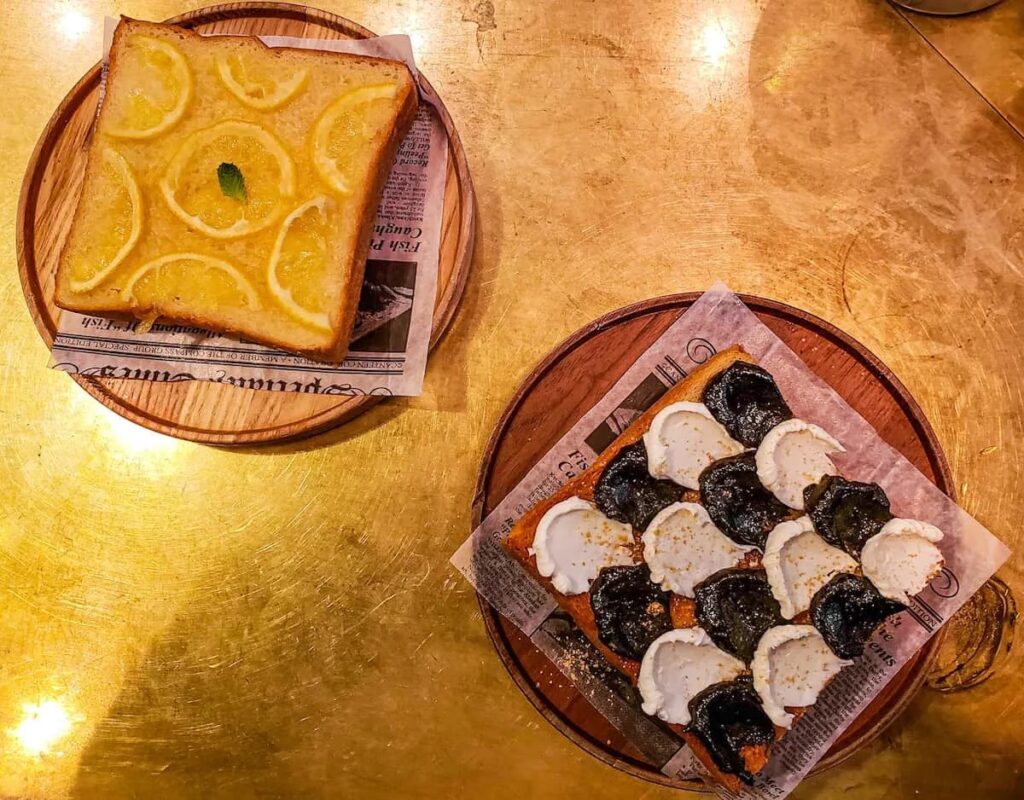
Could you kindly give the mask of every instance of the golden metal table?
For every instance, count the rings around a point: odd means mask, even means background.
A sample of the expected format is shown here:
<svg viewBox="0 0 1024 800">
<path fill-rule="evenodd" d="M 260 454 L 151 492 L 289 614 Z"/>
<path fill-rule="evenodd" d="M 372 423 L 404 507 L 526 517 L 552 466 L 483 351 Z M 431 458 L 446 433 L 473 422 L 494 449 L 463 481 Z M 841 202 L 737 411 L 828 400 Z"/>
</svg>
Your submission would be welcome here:
<svg viewBox="0 0 1024 800">
<path fill-rule="evenodd" d="M 721 277 L 734 289 L 780 299 L 828 319 L 868 345 L 915 393 L 946 448 L 964 506 L 1018 552 L 999 575 L 1022 593 L 1021 494 L 1024 244 L 1019 46 L 1024 0 L 1010 0 L 968 21 L 903 16 L 879 0 L 648 0 L 320 2 L 378 32 L 409 32 L 421 65 L 451 109 L 466 146 L 478 193 L 480 226 L 475 261 L 459 316 L 429 364 L 423 397 L 387 402 L 338 430 L 295 445 L 222 451 L 160 437 L 114 417 L 47 364 L 47 355 L 22 301 L 14 257 L 14 217 L 21 176 L 40 130 L 67 90 L 98 58 L 105 13 L 161 19 L 201 4 L 175 1 L 8 0 L 0 6 L 3 163 L 0 225 L 8 256 L 0 294 L 0 411 L 5 437 L 0 469 L 0 798 L 521 798 L 670 797 L 593 760 L 549 727 L 518 693 L 490 648 L 470 588 L 446 561 L 468 530 L 476 468 L 486 437 L 519 380 L 562 337 L 606 311 L 652 295 L 704 288 Z M 1018 647 L 980 687 L 947 696 L 926 690 L 887 733 L 854 760 L 800 787 L 798 798 L 1012 798 L 1024 796 L 1024 659 Z"/>
</svg>

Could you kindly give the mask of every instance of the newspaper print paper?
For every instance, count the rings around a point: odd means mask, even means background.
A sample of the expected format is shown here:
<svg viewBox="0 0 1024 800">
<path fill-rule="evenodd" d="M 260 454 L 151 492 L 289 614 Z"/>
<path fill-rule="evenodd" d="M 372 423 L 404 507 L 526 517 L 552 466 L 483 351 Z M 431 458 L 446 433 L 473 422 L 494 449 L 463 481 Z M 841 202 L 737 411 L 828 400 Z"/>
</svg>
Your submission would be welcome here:
<svg viewBox="0 0 1024 800">
<path fill-rule="evenodd" d="M 909 609 L 883 626 L 870 641 L 862 658 L 839 675 L 774 750 L 755 787 L 738 795 L 746 800 L 779 799 L 790 793 L 835 740 L 916 651 L 968 600 L 1008 557 L 1009 550 L 884 441 L 867 422 L 822 381 L 733 294 L 720 283 L 703 295 L 627 371 L 620 380 L 540 461 L 480 525 L 453 556 L 452 562 L 496 609 L 523 630 L 575 682 L 582 693 L 646 755 L 671 776 L 691 776 L 694 763 L 676 735 L 640 712 L 635 690 L 594 652 L 582 656 L 587 648 L 545 589 L 500 547 L 500 541 L 528 508 L 584 469 L 626 427 L 671 386 L 718 351 L 739 343 L 773 374 L 796 417 L 821 425 L 843 443 L 848 452 L 834 458 L 839 469 L 849 479 L 878 482 L 888 494 L 894 515 L 921 519 L 938 526 L 946 534 L 940 545 L 947 567 L 911 604 Z"/>
<path fill-rule="evenodd" d="M 146 333 L 137 332 L 140 323 L 63 311 L 52 351 L 52 366 L 68 372 L 93 376 L 164 381 L 205 380 L 264 390 L 343 395 L 418 395 L 421 391 L 431 331 L 437 279 L 447 155 L 447 135 L 432 105 L 437 99 L 421 91 L 422 102 L 413 127 L 402 142 L 378 208 L 349 355 L 339 364 L 325 364 L 228 335 L 221 335 L 190 326 L 158 322 Z M 261 37 L 268 46 L 316 49 L 402 59 L 417 75 L 409 37 L 396 35 L 360 40 L 329 40 L 274 36 Z M 117 20 L 107 19 L 104 53 L 108 52 Z"/>
</svg>

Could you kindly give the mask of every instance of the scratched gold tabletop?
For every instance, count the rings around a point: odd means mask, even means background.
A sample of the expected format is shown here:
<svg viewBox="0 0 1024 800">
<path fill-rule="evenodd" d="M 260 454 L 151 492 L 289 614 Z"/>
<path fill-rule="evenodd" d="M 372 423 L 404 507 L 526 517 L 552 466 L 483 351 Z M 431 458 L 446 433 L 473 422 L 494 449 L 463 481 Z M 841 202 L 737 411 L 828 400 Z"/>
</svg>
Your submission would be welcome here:
<svg viewBox="0 0 1024 800">
<path fill-rule="evenodd" d="M 721 277 L 734 289 L 783 300 L 827 319 L 866 344 L 903 380 L 921 404 L 945 448 L 963 505 L 1017 552 L 998 574 L 1020 598 L 1024 592 L 1022 458 L 1024 348 L 1024 144 L 1019 133 L 1022 0 L 1008 0 L 984 18 L 913 22 L 879 0 L 493 0 L 324 0 L 319 4 L 381 33 L 409 32 L 420 64 L 449 107 L 465 143 L 480 206 L 475 259 L 459 314 L 429 363 L 423 397 L 386 402 L 338 430 L 295 444 L 244 450 L 215 449 L 162 437 L 120 420 L 55 371 L 23 302 L 15 261 L 14 222 L 22 174 L 41 129 L 62 97 L 99 56 L 104 14 L 160 19 L 200 6 L 190 0 L 5 0 L 0 6 L 2 237 L 5 257 L 0 298 L 0 798 L 192 799 L 197 798 L 667 798 L 679 794 L 632 778 L 589 757 L 547 724 L 514 688 L 485 636 L 473 592 L 447 561 L 470 527 L 470 500 L 484 442 L 519 381 L 564 336 L 611 309 L 656 295 L 705 288 Z M 797 798 L 1024 798 L 1024 647 L 1015 647 L 981 685 L 956 693 L 925 689 L 885 735 L 844 765 L 803 784 Z"/>
</svg>

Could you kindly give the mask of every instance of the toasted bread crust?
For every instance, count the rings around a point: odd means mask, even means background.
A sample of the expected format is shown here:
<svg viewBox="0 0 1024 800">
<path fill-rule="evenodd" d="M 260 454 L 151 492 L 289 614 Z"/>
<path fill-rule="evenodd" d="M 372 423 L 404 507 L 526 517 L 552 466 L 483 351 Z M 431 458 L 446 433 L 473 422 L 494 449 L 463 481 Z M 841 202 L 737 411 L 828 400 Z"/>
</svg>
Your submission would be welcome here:
<svg viewBox="0 0 1024 800">
<path fill-rule="evenodd" d="M 379 152 L 370 170 L 372 181 L 369 191 L 365 194 L 360 216 L 359 234 L 349 278 L 350 286 L 356 288 L 345 293 L 335 339 L 332 345 L 322 351 L 307 351 L 307 355 L 331 361 L 340 361 L 346 354 L 357 311 L 369 247 L 378 206 L 389 175 L 389 167 L 394 161 L 402 141 L 414 122 L 418 111 L 418 98 L 415 84 L 410 84 L 405 93 L 397 120 L 384 147 Z"/>
<path fill-rule="evenodd" d="M 57 306 L 65 310 L 142 319 L 158 318 L 163 321 L 200 327 L 219 332 L 234 334 L 278 348 L 320 360 L 339 362 L 346 355 L 355 319 L 376 211 L 399 146 L 415 120 L 418 108 L 418 94 L 415 82 L 407 66 L 396 60 L 302 48 L 270 48 L 256 37 L 220 36 L 207 37 L 178 26 L 123 18 L 115 30 L 108 67 L 108 80 L 118 73 L 119 46 L 127 36 L 139 33 L 170 35 L 184 42 L 226 40 L 277 59 L 297 58 L 312 65 L 326 60 L 348 64 L 389 64 L 409 78 L 400 84 L 395 118 L 384 143 L 373 156 L 368 173 L 369 177 L 354 212 L 358 220 L 354 248 L 332 247 L 333 263 L 327 267 L 328 273 L 345 276 L 339 308 L 328 311 L 332 335 L 326 344 L 310 347 L 283 339 L 244 324 L 237 324 L 199 312 L 168 312 L 158 305 L 129 307 L 94 297 L 85 297 L 69 290 L 67 257 L 79 232 L 80 207 L 87 201 L 86 191 L 101 160 L 99 140 L 95 133 L 110 113 L 108 104 L 102 105 L 90 135 L 89 153 L 83 183 L 70 233 L 62 248 L 57 275 L 54 299 Z"/>
</svg>

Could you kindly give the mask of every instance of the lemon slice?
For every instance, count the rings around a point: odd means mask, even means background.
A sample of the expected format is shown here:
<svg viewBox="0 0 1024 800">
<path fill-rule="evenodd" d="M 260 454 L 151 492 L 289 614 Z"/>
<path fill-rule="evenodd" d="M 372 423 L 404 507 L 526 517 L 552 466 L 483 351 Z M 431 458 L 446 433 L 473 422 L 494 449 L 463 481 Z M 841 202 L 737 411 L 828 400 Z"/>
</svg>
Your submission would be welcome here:
<svg viewBox="0 0 1024 800">
<path fill-rule="evenodd" d="M 112 96 L 108 116 L 111 121 L 106 127 L 106 133 L 116 137 L 136 139 L 147 139 L 166 131 L 181 119 L 191 98 L 193 85 L 190 71 L 182 52 L 167 42 L 142 35 L 135 35 L 128 39 L 120 60 L 114 65 L 119 91 Z"/>
<path fill-rule="evenodd" d="M 299 69 L 286 80 L 278 81 L 271 75 L 260 74 L 247 67 L 238 56 L 233 55 L 217 59 L 217 68 L 219 76 L 228 90 L 245 105 L 258 110 L 272 110 L 278 108 L 292 98 L 304 86 L 309 75 L 309 69 Z"/>
<path fill-rule="evenodd" d="M 73 292 L 85 292 L 94 288 L 107 278 L 135 247 L 141 233 L 143 224 L 143 202 L 137 181 L 129 164 L 119 153 L 109 147 L 102 151 L 105 189 L 99 196 L 98 204 L 103 207 L 89 209 L 101 221 L 107 237 L 89 247 L 89 254 L 78 254 L 74 261 L 73 276 L 87 270 L 92 271 L 88 277 L 70 277 L 69 286 Z M 104 258 L 106 253 L 112 252 L 109 258 Z"/>
<path fill-rule="evenodd" d="M 293 317 L 315 328 L 330 330 L 329 316 L 325 311 L 315 310 L 314 306 L 322 305 L 324 294 L 323 280 L 326 272 L 328 245 L 327 217 L 330 199 L 326 196 L 319 196 L 297 207 L 283 221 L 268 263 L 267 279 L 271 293 Z M 288 284 L 288 289 L 283 285 L 282 279 Z"/>
<path fill-rule="evenodd" d="M 210 237 L 220 239 L 239 237 L 256 232 L 273 223 L 278 218 L 281 201 L 294 194 L 296 181 L 294 165 L 290 156 L 274 135 L 258 124 L 229 120 L 191 134 L 183 143 L 172 159 L 160 184 L 161 191 L 171 211 L 190 227 Z M 218 180 L 218 167 L 224 163 L 234 164 L 244 178 L 245 195 L 242 199 L 224 194 Z"/>
<path fill-rule="evenodd" d="M 180 252 L 159 257 L 148 262 L 134 272 L 121 291 L 121 299 L 138 307 L 153 305 L 167 306 L 178 300 L 192 307 L 207 305 L 212 308 L 243 305 L 255 310 L 260 308 L 259 298 L 251 282 L 233 265 L 219 258 L 192 252 Z"/>
<path fill-rule="evenodd" d="M 360 87 L 349 91 L 339 97 L 324 110 L 315 126 L 313 140 L 313 161 L 320 175 L 329 186 L 340 194 L 350 194 L 352 185 L 358 182 L 358 176 L 351 174 L 364 165 L 358 163 L 359 152 L 374 136 L 378 131 L 389 123 L 394 113 L 394 105 L 390 101 L 396 96 L 396 84 L 380 84 Z"/>
</svg>

